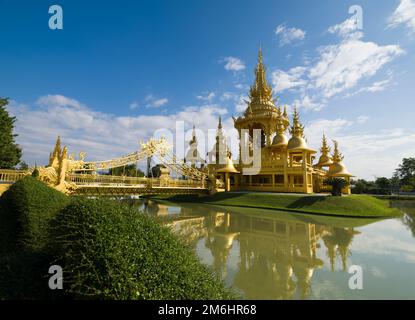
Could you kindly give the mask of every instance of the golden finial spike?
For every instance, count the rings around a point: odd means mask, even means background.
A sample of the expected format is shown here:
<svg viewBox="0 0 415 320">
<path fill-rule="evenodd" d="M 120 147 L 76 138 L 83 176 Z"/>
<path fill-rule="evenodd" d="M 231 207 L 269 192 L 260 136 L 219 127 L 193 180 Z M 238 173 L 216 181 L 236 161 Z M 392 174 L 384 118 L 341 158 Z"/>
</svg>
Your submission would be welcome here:
<svg viewBox="0 0 415 320">
<path fill-rule="evenodd" d="M 260 42 L 258 53 L 258 64 L 262 64 L 262 47 Z"/>
<path fill-rule="evenodd" d="M 255 69 L 255 84 L 251 87 L 249 96 L 252 103 L 256 104 L 265 102 L 269 102 L 273 103 L 272 90 L 271 86 L 267 83 L 265 71 L 265 68 L 262 62 L 262 49 L 260 46 L 258 54 L 258 63 Z"/>
<path fill-rule="evenodd" d="M 222 129 L 222 124 L 221 115 L 219 115 L 219 118 L 218 129 Z"/>
<path fill-rule="evenodd" d="M 334 162 L 338 162 L 342 161 L 344 157 L 342 155 L 339 151 L 338 146 L 338 142 L 335 140 L 333 140 L 334 146 L 334 151 L 332 157 L 332 161 Z"/>
<path fill-rule="evenodd" d="M 330 152 L 330 148 L 327 143 L 327 139 L 326 138 L 325 133 L 323 133 L 322 140 L 322 146 L 320 150 L 322 154 L 326 156 Z"/>
<path fill-rule="evenodd" d="M 293 136 L 304 137 L 304 128 L 300 122 L 299 118 L 299 114 L 297 110 L 297 106 L 294 106 L 293 118 L 293 122 L 291 127 L 290 132 Z"/>
</svg>

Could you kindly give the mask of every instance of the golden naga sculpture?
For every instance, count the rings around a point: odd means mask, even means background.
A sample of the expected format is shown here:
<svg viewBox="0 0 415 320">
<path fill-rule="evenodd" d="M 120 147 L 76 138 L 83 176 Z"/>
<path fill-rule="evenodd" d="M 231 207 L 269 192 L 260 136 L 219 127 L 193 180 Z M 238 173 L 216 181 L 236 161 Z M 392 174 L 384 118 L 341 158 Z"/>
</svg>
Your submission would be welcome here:
<svg viewBox="0 0 415 320">
<path fill-rule="evenodd" d="M 39 179 L 54 188 L 65 193 L 71 193 L 77 189 L 77 185 L 69 180 L 70 176 L 77 173 L 86 173 L 91 177 L 96 176 L 96 171 L 125 166 L 134 163 L 152 156 L 157 156 L 165 167 L 160 178 L 164 184 L 169 185 L 165 181 L 169 179 L 167 173 L 171 170 L 196 181 L 204 181 L 207 177 L 207 173 L 192 167 L 180 161 L 178 161 L 171 151 L 171 146 L 164 137 L 157 139 L 151 139 L 146 142 L 140 142 L 141 148 L 140 150 L 123 157 L 102 161 L 89 162 L 85 161 L 85 153 L 81 152 L 77 161 L 73 155 L 67 156 L 67 146 L 61 147 L 61 138 L 58 137 L 53 151 L 49 157 L 49 164 L 45 167 L 36 167 L 39 173 Z"/>
</svg>

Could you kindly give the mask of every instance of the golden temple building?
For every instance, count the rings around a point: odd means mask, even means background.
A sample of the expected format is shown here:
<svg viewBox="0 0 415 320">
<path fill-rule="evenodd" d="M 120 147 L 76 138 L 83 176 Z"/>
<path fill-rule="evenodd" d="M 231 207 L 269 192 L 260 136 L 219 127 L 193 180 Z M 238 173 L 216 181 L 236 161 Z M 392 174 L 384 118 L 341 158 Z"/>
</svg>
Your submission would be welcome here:
<svg viewBox="0 0 415 320">
<path fill-rule="evenodd" d="M 266 69 L 262 60 L 262 51 L 260 47 L 258 55 L 258 61 L 255 71 L 255 83 L 251 86 L 245 112 L 240 117 L 234 118 L 234 126 L 238 131 L 240 140 L 242 130 L 249 132 L 250 142 L 254 141 L 254 130 L 259 129 L 261 133 L 260 138 L 261 166 L 258 174 L 243 174 L 244 169 L 248 169 L 252 164 L 246 165 L 241 160 L 241 148 L 239 148 L 239 157 L 236 163 L 233 163 L 230 152 L 225 152 L 227 157 L 220 165 L 218 160 L 223 156 L 223 150 L 228 150 L 226 146 L 219 146 L 226 143 L 223 137 L 221 118 L 219 122 L 215 146 L 209 154 L 209 160 L 215 157 L 215 161 L 209 161 L 209 169 L 219 180 L 223 181 L 225 191 L 261 191 L 274 192 L 315 193 L 329 191 L 329 187 L 323 185 L 323 181 L 329 177 L 345 179 L 349 184 L 341 191 L 345 194 L 350 194 L 350 187 L 349 183 L 352 176 L 343 163 L 343 157 L 339 150 L 338 143 L 334 140 L 334 149 L 332 155 L 325 136 L 323 134 L 320 159 L 315 163 L 317 151 L 308 146 L 300 116 L 295 107 L 291 119 L 289 118 L 286 107 L 282 107 L 273 97 L 273 91 L 266 78 Z"/>
</svg>

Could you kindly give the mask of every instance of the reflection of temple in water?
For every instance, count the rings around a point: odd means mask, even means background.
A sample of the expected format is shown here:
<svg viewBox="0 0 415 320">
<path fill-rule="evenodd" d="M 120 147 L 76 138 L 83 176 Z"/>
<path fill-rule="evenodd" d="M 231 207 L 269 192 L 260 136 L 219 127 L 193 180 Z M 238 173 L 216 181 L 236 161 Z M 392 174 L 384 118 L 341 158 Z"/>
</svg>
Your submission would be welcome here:
<svg viewBox="0 0 415 320">
<path fill-rule="evenodd" d="M 335 260 L 339 259 L 342 263 L 342 269 L 346 270 L 347 257 L 351 254 L 349 248 L 356 231 L 351 228 L 342 228 L 308 222 L 285 213 L 261 215 L 255 215 L 251 209 L 244 212 L 232 213 L 228 211 L 220 212 L 213 207 L 182 206 L 177 214 L 166 214 L 168 207 L 161 204 L 152 203 L 158 207 L 151 210 L 157 212 L 157 216 L 173 228 L 173 230 L 195 247 L 201 241 L 205 249 L 209 251 L 213 259 L 211 267 L 225 279 L 228 275 L 229 271 L 228 261 L 232 247 L 237 244 L 233 251 L 239 249 L 238 254 L 237 270 L 232 273 L 232 284 L 234 288 L 242 291 L 247 299 L 305 299 L 310 296 L 312 277 L 315 270 L 322 267 L 324 263 L 317 255 L 318 252 L 321 257 L 328 256 L 330 265 L 329 269 L 334 272 Z M 319 250 L 321 243 L 326 248 Z M 206 212 L 202 216 L 199 212 Z"/>
</svg>

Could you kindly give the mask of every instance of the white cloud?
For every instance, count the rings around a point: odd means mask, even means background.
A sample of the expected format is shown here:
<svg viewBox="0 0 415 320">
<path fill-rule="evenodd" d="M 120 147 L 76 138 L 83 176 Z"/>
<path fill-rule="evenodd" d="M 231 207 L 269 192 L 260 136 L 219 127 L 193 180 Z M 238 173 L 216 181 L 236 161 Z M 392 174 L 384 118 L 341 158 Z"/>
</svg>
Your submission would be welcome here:
<svg viewBox="0 0 415 320">
<path fill-rule="evenodd" d="M 245 111 L 247 107 L 247 103 L 248 97 L 244 95 L 240 95 L 237 99 L 236 101 L 235 108 L 236 113 L 241 113 Z"/>
<path fill-rule="evenodd" d="M 184 121 L 188 129 L 194 123 L 197 128 L 207 132 L 208 129 L 216 129 L 219 115 L 226 116 L 227 110 L 217 105 L 187 106 L 175 114 L 163 115 L 118 116 L 94 111 L 76 100 L 57 95 L 43 96 L 38 101 L 42 106 L 30 105 L 23 105 L 12 101 L 7 108 L 12 115 L 17 117 L 16 127 L 17 141 L 22 147 L 25 161 L 33 165 L 35 161 L 40 165 L 45 164 L 52 149 L 57 136 L 61 135 L 63 144 L 68 145 L 69 153 L 77 154 L 81 151 L 87 152 L 87 160 L 102 160 L 120 156 L 130 153 L 137 149 L 139 140 L 146 140 L 153 135 L 157 129 L 167 129 L 174 132 L 177 121 Z M 232 127 L 232 119 L 223 117 L 224 129 Z"/>
<path fill-rule="evenodd" d="M 321 90 L 324 97 L 329 98 L 336 94 L 340 93 L 355 86 L 359 80 L 373 76 L 378 71 L 387 63 L 405 52 L 397 45 L 391 45 L 381 46 L 373 42 L 365 42 L 353 39 L 349 39 L 344 41 L 337 45 L 332 45 L 324 47 L 321 51 L 320 60 L 316 65 L 309 70 L 309 76 L 312 81 L 315 88 Z"/>
<path fill-rule="evenodd" d="M 342 40 L 338 43 L 321 47 L 317 50 L 318 54 L 314 64 L 308 64 L 294 68 L 289 69 L 288 71 L 276 70 L 272 73 L 272 83 L 276 92 L 282 92 L 287 90 L 299 93 L 300 97 L 296 101 L 298 104 L 310 109 L 319 110 L 327 103 L 330 98 L 341 93 L 346 93 L 354 88 L 362 81 L 370 78 L 379 72 L 385 65 L 404 53 L 404 51 L 399 45 L 380 45 L 373 42 L 361 40 L 362 34 L 356 30 L 357 27 L 351 22 L 355 19 L 348 19 L 342 23 L 329 28 L 329 32 L 336 33 L 342 36 Z M 361 90 L 371 92 L 383 90 L 389 84 L 385 82 L 377 82 L 370 87 Z M 346 94 L 347 98 L 354 94 Z"/>
<path fill-rule="evenodd" d="M 222 101 L 226 101 L 231 100 L 235 98 L 235 94 L 231 92 L 225 92 L 221 95 L 220 100 Z"/>
<path fill-rule="evenodd" d="M 295 105 L 299 108 L 301 108 L 313 110 L 318 111 L 322 109 L 325 105 L 325 101 L 320 101 L 316 102 L 315 98 L 311 97 L 307 95 L 303 95 L 301 99 L 295 99 L 294 101 L 294 105 Z"/>
<path fill-rule="evenodd" d="M 394 12 L 388 19 L 389 27 L 394 28 L 400 25 L 403 25 L 409 29 L 411 33 L 415 33 L 415 0 L 401 0 L 399 5 Z"/>
<path fill-rule="evenodd" d="M 303 76 L 306 69 L 305 67 L 298 67 L 290 69 L 287 73 L 279 69 L 271 73 L 272 82 L 275 92 L 281 92 L 288 89 L 295 88 L 300 86 L 304 86 L 306 84 L 306 80 L 302 79 L 302 75 Z"/>
<path fill-rule="evenodd" d="M 391 79 L 385 79 L 387 80 L 377 81 L 370 85 L 365 87 L 361 88 L 355 92 L 350 94 L 346 95 L 346 97 L 349 97 L 357 95 L 361 93 L 367 92 L 372 93 L 384 91 L 387 87 L 388 88 L 391 82 Z"/>
<path fill-rule="evenodd" d="M 362 124 L 366 123 L 370 118 L 369 116 L 361 115 L 359 117 L 358 115 L 357 122 L 357 123 Z"/>
<path fill-rule="evenodd" d="M 379 130 L 375 132 L 360 131 L 359 126 L 364 129 L 363 124 L 368 120 L 366 116 L 360 116 L 354 121 L 340 118 L 332 120 L 324 119 L 319 119 L 311 121 L 305 125 L 305 132 L 307 140 L 310 146 L 316 149 L 320 147 L 323 130 L 330 142 L 333 139 L 338 141 L 340 150 L 345 156 L 344 162 L 351 173 L 357 176 L 357 178 L 372 179 L 376 176 L 383 176 L 390 177 L 398 166 L 401 159 L 415 154 L 415 146 L 413 142 L 415 138 L 415 131 L 405 130 L 398 128 L 386 130 Z"/>
<path fill-rule="evenodd" d="M 362 37 L 363 33 L 359 31 L 358 26 L 358 20 L 354 17 L 352 17 L 339 24 L 329 27 L 328 32 L 333 34 L 337 34 L 344 38 L 349 38 L 358 39 Z"/>
<path fill-rule="evenodd" d="M 53 106 L 68 107 L 72 107 L 76 109 L 80 109 L 84 108 L 84 105 L 73 99 L 66 97 L 62 95 L 46 95 L 39 98 L 36 103 L 37 105 L 42 106 L 48 107 Z"/>
<path fill-rule="evenodd" d="M 207 93 L 203 95 L 198 95 L 195 97 L 199 100 L 211 102 L 215 97 L 217 95 L 213 92 L 208 92 L 210 93 Z"/>
<path fill-rule="evenodd" d="M 147 103 L 146 107 L 149 108 L 158 108 L 168 103 L 170 101 L 166 98 L 156 98 L 154 95 L 150 94 L 145 97 L 145 100 Z"/>
<path fill-rule="evenodd" d="M 129 105 L 129 107 L 132 111 L 133 110 L 137 109 L 139 106 L 138 102 L 135 101 L 133 102 Z"/>
<path fill-rule="evenodd" d="M 305 31 L 298 28 L 294 28 L 294 27 L 291 28 L 287 27 L 285 23 L 280 25 L 276 28 L 275 33 L 279 38 L 280 47 L 291 43 L 295 41 L 303 40 L 305 37 L 306 33 Z"/>
<path fill-rule="evenodd" d="M 246 67 L 244 62 L 240 59 L 236 57 L 229 56 L 224 58 L 223 61 L 225 64 L 224 66 L 225 70 L 237 72 L 238 71 L 244 70 Z"/>
</svg>

